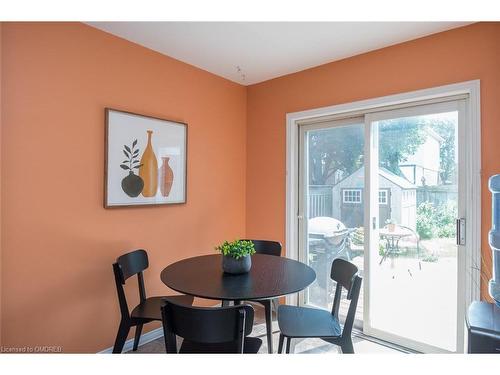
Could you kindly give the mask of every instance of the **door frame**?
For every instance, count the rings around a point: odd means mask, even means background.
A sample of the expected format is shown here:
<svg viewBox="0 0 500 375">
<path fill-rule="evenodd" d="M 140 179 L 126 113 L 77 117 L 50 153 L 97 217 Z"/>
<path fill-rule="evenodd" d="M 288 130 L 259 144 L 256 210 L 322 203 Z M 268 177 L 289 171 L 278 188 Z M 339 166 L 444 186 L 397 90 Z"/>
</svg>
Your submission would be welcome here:
<svg viewBox="0 0 500 375">
<path fill-rule="evenodd" d="M 481 164 L 480 153 L 481 149 L 480 84 L 480 80 L 473 80 L 464 82 L 353 102 L 286 114 L 286 221 L 285 225 L 286 239 L 286 257 L 298 260 L 299 230 L 303 216 L 299 209 L 299 141 L 300 125 L 323 122 L 352 117 L 415 105 L 442 102 L 447 100 L 466 99 L 465 108 L 465 133 L 461 139 L 465 157 L 464 173 L 467 183 L 466 187 L 467 195 L 465 210 L 467 214 L 466 228 L 467 238 L 467 248 L 465 264 L 468 271 L 466 275 L 464 302 L 466 306 L 480 298 L 481 246 Z M 287 304 L 297 305 L 299 301 L 299 296 L 295 294 L 286 297 Z M 369 252 L 365 247 L 365 255 Z M 368 247 L 369 240 L 364 245 Z"/>
</svg>

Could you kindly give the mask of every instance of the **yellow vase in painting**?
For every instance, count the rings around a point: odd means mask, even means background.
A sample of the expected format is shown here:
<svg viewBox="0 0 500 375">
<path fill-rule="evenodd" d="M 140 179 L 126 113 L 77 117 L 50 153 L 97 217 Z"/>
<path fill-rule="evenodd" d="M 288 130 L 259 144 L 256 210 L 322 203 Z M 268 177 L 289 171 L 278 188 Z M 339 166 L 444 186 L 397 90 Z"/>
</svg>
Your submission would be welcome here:
<svg viewBox="0 0 500 375">
<path fill-rule="evenodd" d="M 148 141 L 147 146 L 141 158 L 140 164 L 142 164 L 139 170 L 139 176 L 144 180 L 144 186 L 141 194 L 145 197 L 153 197 L 156 195 L 158 187 L 158 165 L 155 153 L 154 153 L 152 145 L 152 131 L 148 129 Z"/>
</svg>

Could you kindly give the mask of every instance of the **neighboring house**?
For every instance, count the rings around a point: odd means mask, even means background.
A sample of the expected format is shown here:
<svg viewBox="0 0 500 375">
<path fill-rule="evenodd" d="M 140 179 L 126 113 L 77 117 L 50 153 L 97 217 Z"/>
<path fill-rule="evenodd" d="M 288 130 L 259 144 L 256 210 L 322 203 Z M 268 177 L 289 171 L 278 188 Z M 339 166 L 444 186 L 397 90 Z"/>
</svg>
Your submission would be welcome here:
<svg viewBox="0 0 500 375">
<path fill-rule="evenodd" d="M 379 168 L 379 222 L 381 227 L 385 225 L 386 220 L 392 218 L 399 224 L 415 229 L 416 227 L 416 186 L 412 184 L 404 178 L 397 175 L 383 168 Z M 332 187 L 332 217 L 338 219 L 348 227 L 359 227 L 364 226 L 363 220 L 364 216 L 363 194 L 364 188 L 364 167 L 362 167 L 345 178 Z"/>
<path fill-rule="evenodd" d="M 399 165 L 400 169 L 408 181 L 417 186 L 423 186 L 424 184 L 428 186 L 440 185 L 439 171 L 440 167 L 440 144 L 444 141 L 442 137 L 429 127 L 425 129 L 427 136 L 425 142 L 419 146 L 415 153 L 407 158 L 407 160 Z"/>
</svg>

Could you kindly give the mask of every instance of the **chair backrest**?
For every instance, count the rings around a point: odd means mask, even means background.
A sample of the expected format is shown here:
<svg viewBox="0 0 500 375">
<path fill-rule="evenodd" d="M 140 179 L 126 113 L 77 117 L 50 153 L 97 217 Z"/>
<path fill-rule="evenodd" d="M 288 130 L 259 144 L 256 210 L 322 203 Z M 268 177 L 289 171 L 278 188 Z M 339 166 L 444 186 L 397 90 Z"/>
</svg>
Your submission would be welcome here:
<svg viewBox="0 0 500 375">
<path fill-rule="evenodd" d="M 121 272 L 123 277 L 123 283 L 130 277 L 135 275 L 143 271 L 148 268 L 149 264 L 147 253 L 144 249 L 140 249 L 125 254 L 118 257 L 116 261 L 120 267 Z"/>
<path fill-rule="evenodd" d="M 338 258 L 333 261 L 331 271 L 331 279 L 337 283 L 332 310 L 332 313 L 337 319 L 339 310 L 343 287 L 347 290 L 347 299 L 350 300 L 348 312 L 344 324 L 342 334 L 344 336 L 350 336 L 351 334 L 357 307 L 361 286 L 362 279 L 358 274 L 358 268 L 353 264 L 341 258 Z"/>
<path fill-rule="evenodd" d="M 146 294 L 143 276 L 143 271 L 148 268 L 149 264 L 147 253 L 144 249 L 140 249 L 125 254 L 118 257 L 116 261 L 113 265 L 113 269 L 115 277 L 115 280 L 122 318 L 129 318 L 129 312 L 123 287 L 127 279 L 137 274 L 140 299 L 142 303 L 146 298 Z"/>
<path fill-rule="evenodd" d="M 201 343 L 211 344 L 235 342 L 235 352 L 243 353 L 244 347 L 244 338 L 251 333 L 254 319 L 254 309 L 249 305 L 241 305 L 217 308 L 210 308 L 185 306 L 166 300 L 162 308 L 162 317 L 167 353 L 177 353 L 176 341 L 175 336 L 179 336 L 186 340 Z"/>
<path fill-rule="evenodd" d="M 352 287 L 354 277 L 358 272 L 358 268 L 352 263 L 340 258 L 333 259 L 330 278 L 342 286 L 348 291 L 350 291 Z M 349 293 L 347 298 L 350 299 Z"/>
<path fill-rule="evenodd" d="M 244 241 L 252 241 L 254 245 L 256 253 L 277 256 L 281 256 L 282 247 L 281 243 L 276 241 L 264 240 L 247 239 Z"/>
</svg>

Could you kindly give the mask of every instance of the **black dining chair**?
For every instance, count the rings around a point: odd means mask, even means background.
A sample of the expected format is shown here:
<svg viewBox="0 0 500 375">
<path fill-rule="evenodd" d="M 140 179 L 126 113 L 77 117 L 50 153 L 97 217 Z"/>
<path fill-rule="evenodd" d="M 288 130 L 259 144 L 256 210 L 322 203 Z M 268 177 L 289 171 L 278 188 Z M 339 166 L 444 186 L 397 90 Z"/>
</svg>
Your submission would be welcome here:
<svg viewBox="0 0 500 375">
<path fill-rule="evenodd" d="M 147 298 L 144 284 L 143 271 L 148 268 L 149 264 L 147 253 L 141 249 L 130 252 L 119 257 L 113 265 L 116 286 L 121 315 L 121 320 L 113 349 L 113 353 L 121 353 L 131 327 L 136 326 L 133 348 L 133 352 L 137 350 L 142 330 L 144 324 L 154 321 L 161 321 L 161 307 L 164 302 L 164 298 L 177 302 L 181 304 L 192 305 L 193 301 L 193 296 L 180 295 L 164 297 L 160 296 Z M 125 285 L 126 280 L 136 274 L 138 278 L 138 283 L 140 302 L 130 313 L 128 306 L 123 285 Z"/>
<path fill-rule="evenodd" d="M 282 352 L 285 337 L 287 339 L 286 348 L 286 353 L 290 353 L 290 344 L 292 338 L 320 338 L 330 343 L 340 346 L 343 353 L 354 353 L 351 335 L 361 286 L 362 279 L 358 274 L 358 269 L 354 264 L 342 259 L 338 258 L 333 261 L 331 269 L 331 279 L 337 283 L 335 291 L 333 306 L 331 311 L 313 308 L 284 305 L 279 306 L 278 313 L 278 321 L 280 332 L 278 353 Z M 339 320 L 339 310 L 343 287 L 347 290 L 347 299 L 350 300 L 348 312 L 342 329 Z"/>
<path fill-rule="evenodd" d="M 185 306 L 167 299 L 161 309 L 162 313 L 163 326 L 165 345 L 167 353 L 207 353 L 212 354 L 249 353 L 257 353 L 263 341 L 255 337 L 248 337 L 252 330 L 254 315 L 254 309 L 249 305 L 241 305 L 226 307 L 209 308 Z M 176 336 L 180 336 L 183 340 L 179 352 L 177 348 Z"/>
<path fill-rule="evenodd" d="M 252 302 L 256 302 L 264 306 L 265 310 L 266 330 L 268 349 L 268 353 L 273 353 L 272 342 L 272 320 L 273 306 L 275 311 L 277 312 L 279 303 L 279 299 L 266 299 L 264 300 L 252 300 Z M 253 242 L 256 253 L 261 254 L 276 256 L 281 256 L 282 246 L 280 242 L 267 240 L 262 240 L 246 239 L 243 241 L 251 241 Z M 229 301 L 223 301 L 221 306 L 228 306 Z"/>
</svg>

